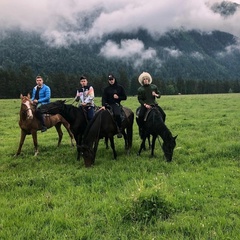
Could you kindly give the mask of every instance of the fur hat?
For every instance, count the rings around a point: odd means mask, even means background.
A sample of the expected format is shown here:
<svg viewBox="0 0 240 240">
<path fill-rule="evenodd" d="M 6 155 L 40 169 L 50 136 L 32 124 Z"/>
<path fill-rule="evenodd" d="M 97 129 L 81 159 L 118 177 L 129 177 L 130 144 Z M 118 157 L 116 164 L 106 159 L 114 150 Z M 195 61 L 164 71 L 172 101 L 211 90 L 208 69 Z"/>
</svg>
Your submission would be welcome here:
<svg viewBox="0 0 240 240">
<path fill-rule="evenodd" d="M 152 82 L 152 78 L 151 75 L 147 72 L 142 72 L 142 75 L 141 73 L 138 79 L 139 82 L 142 86 L 143 84 L 143 78 L 148 78 L 149 80 L 149 84 L 153 83 Z"/>
</svg>

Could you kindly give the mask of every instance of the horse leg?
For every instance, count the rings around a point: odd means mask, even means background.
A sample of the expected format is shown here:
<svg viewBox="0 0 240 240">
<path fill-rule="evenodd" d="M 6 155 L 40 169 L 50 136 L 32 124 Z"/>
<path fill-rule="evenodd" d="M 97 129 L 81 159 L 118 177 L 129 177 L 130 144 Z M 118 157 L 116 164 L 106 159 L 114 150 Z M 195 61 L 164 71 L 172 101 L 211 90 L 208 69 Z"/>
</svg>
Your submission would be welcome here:
<svg viewBox="0 0 240 240">
<path fill-rule="evenodd" d="M 110 144 L 113 152 L 114 158 L 114 160 L 116 160 L 117 156 L 115 148 L 114 139 L 113 137 L 110 137 Z"/>
<path fill-rule="evenodd" d="M 153 136 L 152 139 L 151 151 L 151 155 L 153 158 L 154 154 L 155 144 L 157 136 Z"/>
<path fill-rule="evenodd" d="M 66 129 L 71 139 L 71 145 L 73 148 L 74 144 L 73 142 L 74 136 L 71 130 L 70 129 L 70 125 L 67 121 L 62 119 L 62 123 Z"/>
<path fill-rule="evenodd" d="M 57 145 L 59 148 L 63 135 L 63 133 L 61 129 L 61 122 L 58 122 L 55 126 L 56 130 L 58 134 L 58 145 Z"/>
<path fill-rule="evenodd" d="M 34 146 L 34 150 L 35 152 L 34 156 L 37 156 L 39 152 L 38 149 L 37 133 L 37 130 L 34 130 L 31 132 Z"/>
<path fill-rule="evenodd" d="M 105 143 L 106 149 L 109 149 L 108 141 L 108 137 L 105 137 L 105 141 L 104 139 Z"/>
<path fill-rule="evenodd" d="M 128 137 L 125 131 L 122 132 L 124 138 L 125 146 L 125 150 L 128 150 L 129 146 L 128 148 Z"/>
<path fill-rule="evenodd" d="M 142 139 L 142 144 L 141 142 L 140 148 L 138 152 L 139 157 L 142 150 L 143 148 L 144 150 L 146 138 L 145 135 Z"/>
<path fill-rule="evenodd" d="M 19 146 L 16 154 L 14 155 L 17 156 L 21 153 L 21 151 L 22 147 L 25 140 L 26 136 L 27 135 L 25 131 L 21 129 L 21 134 Z"/>
</svg>

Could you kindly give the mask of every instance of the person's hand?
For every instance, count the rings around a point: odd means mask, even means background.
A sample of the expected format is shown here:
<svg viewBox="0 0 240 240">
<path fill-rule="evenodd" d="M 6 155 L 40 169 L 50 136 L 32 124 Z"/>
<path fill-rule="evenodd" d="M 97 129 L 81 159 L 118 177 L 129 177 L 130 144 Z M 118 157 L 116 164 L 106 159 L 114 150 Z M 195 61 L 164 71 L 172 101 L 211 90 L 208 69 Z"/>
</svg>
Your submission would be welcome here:
<svg viewBox="0 0 240 240">
<path fill-rule="evenodd" d="M 149 105 L 145 103 L 144 106 L 144 107 L 148 109 L 152 108 L 151 105 Z"/>
<path fill-rule="evenodd" d="M 105 106 L 103 106 L 98 110 L 105 110 L 106 109 Z"/>
<path fill-rule="evenodd" d="M 80 105 L 85 106 L 88 104 L 83 102 L 83 103 Z"/>
<path fill-rule="evenodd" d="M 159 97 L 158 93 L 157 95 L 155 91 L 153 91 L 152 94 L 153 96 L 158 97 Z"/>
<path fill-rule="evenodd" d="M 38 102 L 38 100 L 34 99 L 33 102 L 35 104 L 39 103 Z"/>
<path fill-rule="evenodd" d="M 116 94 L 113 95 L 114 99 L 118 99 L 120 97 Z"/>
</svg>

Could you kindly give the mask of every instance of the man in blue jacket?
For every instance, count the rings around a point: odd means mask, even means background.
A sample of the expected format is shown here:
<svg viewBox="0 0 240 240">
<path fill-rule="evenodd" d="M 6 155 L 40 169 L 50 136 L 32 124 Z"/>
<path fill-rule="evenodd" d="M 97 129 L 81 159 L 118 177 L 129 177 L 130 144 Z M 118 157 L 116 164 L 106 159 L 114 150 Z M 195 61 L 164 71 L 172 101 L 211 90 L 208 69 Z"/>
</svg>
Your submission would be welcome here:
<svg viewBox="0 0 240 240">
<path fill-rule="evenodd" d="M 31 97 L 32 103 L 36 105 L 36 115 L 37 117 L 40 121 L 42 125 L 41 131 L 43 132 L 47 131 L 47 127 L 46 127 L 44 122 L 44 118 L 40 110 L 40 106 L 45 104 L 50 103 L 51 91 L 50 87 L 43 83 L 44 82 L 42 77 L 40 76 L 38 76 L 36 77 L 36 81 L 37 85 L 33 88 L 32 95 L 32 99 Z"/>
</svg>

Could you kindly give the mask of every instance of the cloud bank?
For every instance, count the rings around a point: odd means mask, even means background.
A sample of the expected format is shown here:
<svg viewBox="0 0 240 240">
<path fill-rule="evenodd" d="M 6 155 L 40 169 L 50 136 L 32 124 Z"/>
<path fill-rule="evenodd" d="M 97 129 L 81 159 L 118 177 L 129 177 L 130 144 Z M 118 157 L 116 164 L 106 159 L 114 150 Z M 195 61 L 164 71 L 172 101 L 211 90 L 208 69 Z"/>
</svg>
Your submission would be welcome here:
<svg viewBox="0 0 240 240">
<path fill-rule="evenodd" d="M 43 39 L 53 46 L 65 46 L 72 43 L 91 42 L 97 41 L 101 42 L 104 36 L 115 33 L 133 33 L 141 29 L 147 30 L 152 37 L 157 38 L 172 29 L 177 29 L 182 28 L 186 30 L 190 30 L 194 29 L 206 32 L 210 32 L 216 30 L 228 32 L 240 38 L 240 30 L 239 26 L 240 18 L 240 7 L 232 16 L 224 17 L 216 12 L 212 11 L 211 6 L 216 3 L 220 3 L 223 1 L 213 0 L 176 0 L 168 1 L 150 0 L 146 1 L 140 0 L 90 0 L 86 1 L 72 0 L 43 0 L 39 1 L 27 0 L 1 0 L 0 5 L 0 33 L 6 30 L 16 29 L 20 29 L 24 31 L 34 31 L 39 33 Z M 145 59 L 155 58 L 156 54 L 154 49 L 146 49 L 142 42 L 137 39 L 133 40 L 124 39 L 120 44 L 111 41 L 107 41 L 101 50 L 100 54 L 108 58 L 116 56 L 121 56 L 121 58 L 130 58 L 134 57 L 139 60 L 135 64 L 140 64 L 142 60 L 140 52 L 144 53 Z M 172 49 L 166 49 L 169 55 L 177 57 L 182 53 Z M 196 52 L 194 57 L 202 58 Z M 240 0 L 235 0 L 234 3 L 240 4 Z"/>
</svg>

